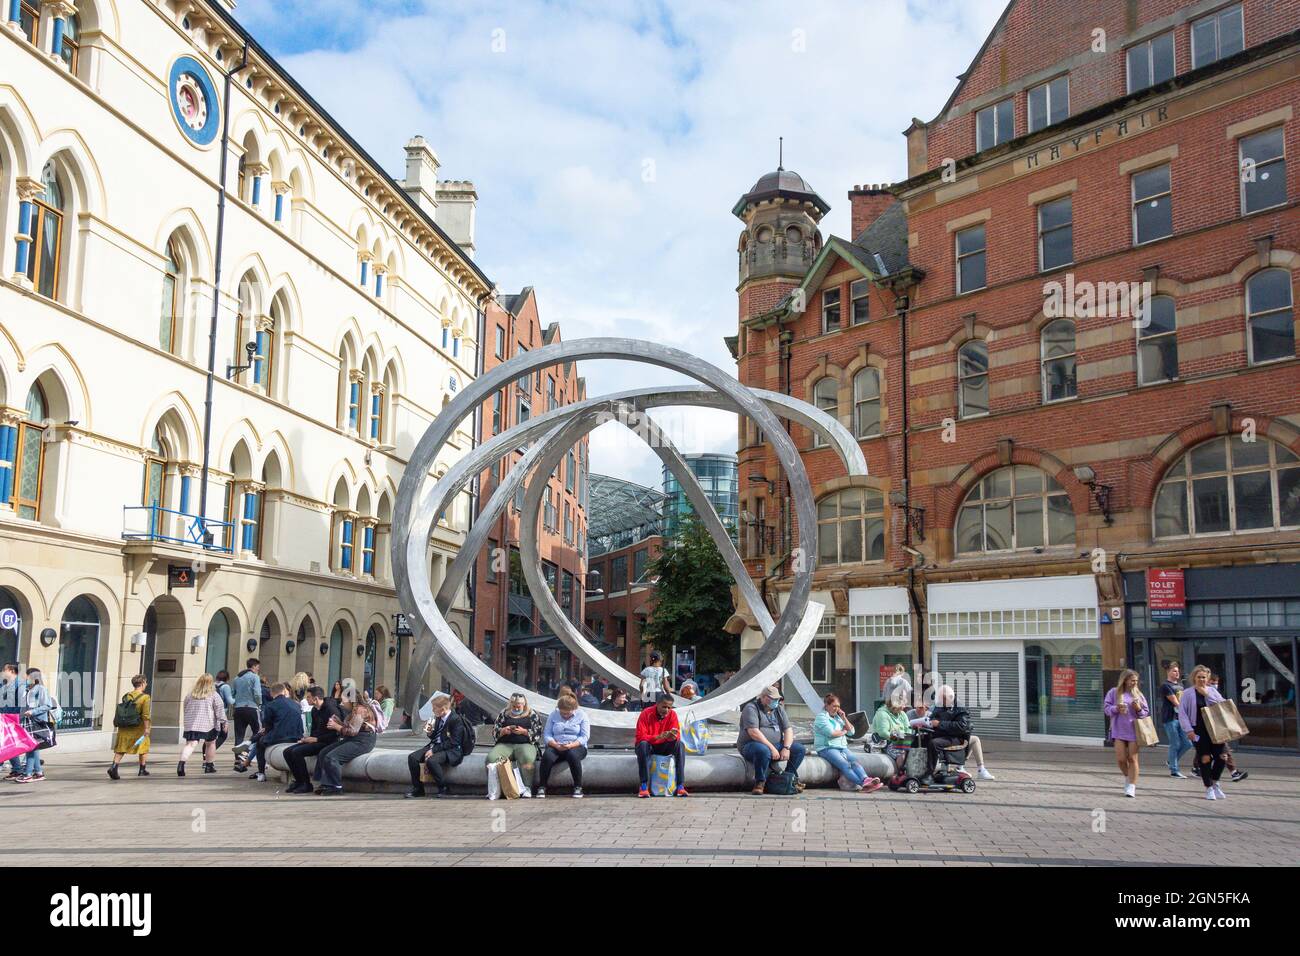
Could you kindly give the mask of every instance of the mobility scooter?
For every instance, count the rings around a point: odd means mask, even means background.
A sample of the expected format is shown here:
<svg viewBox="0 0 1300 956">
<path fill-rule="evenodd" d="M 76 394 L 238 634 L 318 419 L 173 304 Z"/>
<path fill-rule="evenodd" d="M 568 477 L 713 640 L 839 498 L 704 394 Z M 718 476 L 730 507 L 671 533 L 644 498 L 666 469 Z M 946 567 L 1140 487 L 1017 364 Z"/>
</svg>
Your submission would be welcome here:
<svg viewBox="0 0 1300 956">
<path fill-rule="evenodd" d="M 903 770 L 887 782 L 891 790 L 911 793 L 960 791 L 968 794 L 974 792 L 976 784 L 974 779 L 964 766 L 969 747 L 967 743 L 946 746 L 933 746 L 933 733 L 925 729 L 919 729 L 905 758 Z"/>
</svg>

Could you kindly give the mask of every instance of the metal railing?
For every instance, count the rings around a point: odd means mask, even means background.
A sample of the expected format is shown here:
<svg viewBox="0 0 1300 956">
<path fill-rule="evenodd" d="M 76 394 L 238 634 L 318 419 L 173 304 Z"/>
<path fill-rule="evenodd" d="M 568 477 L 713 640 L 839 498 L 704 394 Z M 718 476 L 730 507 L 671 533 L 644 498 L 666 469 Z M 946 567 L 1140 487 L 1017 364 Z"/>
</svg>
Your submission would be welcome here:
<svg viewBox="0 0 1300 956">
<path fill-rule="evenodd" d="M 224 554 L 233 554 L 234 523 L 203 518 L 199 516 L 154 505 L 123 506 L 124 516 L 122 538 L 129 541 L 151 541 L 182 545 Z"/>
</svg>

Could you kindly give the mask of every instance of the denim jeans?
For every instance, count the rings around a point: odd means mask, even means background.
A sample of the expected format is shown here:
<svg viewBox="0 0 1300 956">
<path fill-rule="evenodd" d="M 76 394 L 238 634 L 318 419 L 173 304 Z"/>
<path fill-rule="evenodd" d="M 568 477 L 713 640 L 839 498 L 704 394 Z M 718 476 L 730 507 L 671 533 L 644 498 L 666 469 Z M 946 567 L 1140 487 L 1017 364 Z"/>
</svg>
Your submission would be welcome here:
<svg viewBox="0 0 1300 956">
<path fill-rule="evenodd" d="M 1182 755 L 1194 747 L 1186 733 L 1182 728 L 1179 720 L 1176 718 L 1165 723 L 1165 729 L 1168 741 L 1167 765 L 1171 772 L 1177 771 L 1180 759 Z"/>
<path fill-rule="evenodd" d="M 25 754 L 25 766 L 22 772 L 29 776 L 42 773 L 42 766 L 41 753 L 38 749 L 34 749 Z"/>
<path fill-rule="evenodd" d="M 752 739 L 740 750 L 744 759 L 754 764 L 756 783 L 761 783 L 766 780 L 773 759 L 769 748 L 767 744 Z M 790 757 L 785 766 L 785 772 L 796 773 L 805 756 L 805 747 L 796 740 L 789 746 Z"/>
<path fill-rule="evenodd" d="M 843 775 L 859 787 L 865 783 L 867 776 L 863 769 L 850 754 L 847 748 L 826 747 L 818 751 L 818 755 L 828 762 Z"/>
</svg>

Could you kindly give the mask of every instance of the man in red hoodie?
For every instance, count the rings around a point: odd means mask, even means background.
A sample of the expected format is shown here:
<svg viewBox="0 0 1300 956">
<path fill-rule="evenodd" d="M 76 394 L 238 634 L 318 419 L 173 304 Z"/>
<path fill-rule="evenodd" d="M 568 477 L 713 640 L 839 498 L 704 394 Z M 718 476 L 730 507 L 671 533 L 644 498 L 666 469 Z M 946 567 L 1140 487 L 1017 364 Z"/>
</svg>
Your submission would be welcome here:
<svg viewBox="0 0 1300 956">
<path fill-rule="evenodd" d="M 685 748 L 682 742 L 678 717 L 673 709 L 674 699 L 670 693 L 661 692 L 657 696 L 654 704 L 641 712 L 636 728 L 636 742 L 635 747 L 638 763 L 640 784 L 637 796 L 641 798 L 649 797 L 649 769 L 652 755 L 673 756 L 677 783 L 674 797 L 685 797 L 689 795 L 685 787 Z"/>
</svg>

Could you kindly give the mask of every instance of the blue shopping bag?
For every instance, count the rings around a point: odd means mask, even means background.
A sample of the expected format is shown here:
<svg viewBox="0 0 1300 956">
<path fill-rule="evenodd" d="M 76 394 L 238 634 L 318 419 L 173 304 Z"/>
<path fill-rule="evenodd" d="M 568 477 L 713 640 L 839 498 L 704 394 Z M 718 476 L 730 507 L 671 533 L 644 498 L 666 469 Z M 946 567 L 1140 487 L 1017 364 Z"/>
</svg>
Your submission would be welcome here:
<svg viewBox="0 0 1300 956">
<path fill-rule="evenodd" d="M 676 788 L 675 765 L 674 758 L 670 756 L 652 755 L 649 770 L 649 788 L 652 796 L 671 796 Z"/>
</svg>

